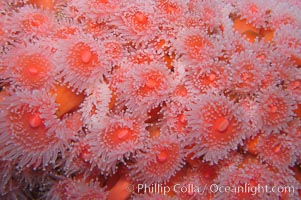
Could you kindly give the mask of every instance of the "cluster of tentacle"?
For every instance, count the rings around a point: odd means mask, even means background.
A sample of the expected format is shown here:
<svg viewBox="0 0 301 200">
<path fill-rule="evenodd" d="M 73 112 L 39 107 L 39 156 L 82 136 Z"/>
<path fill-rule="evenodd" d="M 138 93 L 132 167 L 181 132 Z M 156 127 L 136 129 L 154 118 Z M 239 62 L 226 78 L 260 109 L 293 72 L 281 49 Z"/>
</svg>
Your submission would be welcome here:
<svg viewBox="0 0 301 200">
<path fill-rule="evenodd" d="M 243 185 L 294 186 L 295 193 L 280 192 L 267 194 L 237 193 L 211 193 L 207 190 L 203 195 L 187 192 L 178 193 L 171 191 L 165 199 L 297 199 L 301 193 L 301 21 L 300 13 L 301 5 L 297 0 L 127 0 L 114 0 L 5 0 L 0 3 L 0 199 L 115 199 L 118 194 L 120 199 L 159 199 L 160 194 L 135 190 L 136 184 L 158 184 L 170 186 L 176 183 L 204 186 L 210 184 L 239 186 Z M 128 183 L 135 188 L 132 192 L 126 191 Z"/>
</svg>

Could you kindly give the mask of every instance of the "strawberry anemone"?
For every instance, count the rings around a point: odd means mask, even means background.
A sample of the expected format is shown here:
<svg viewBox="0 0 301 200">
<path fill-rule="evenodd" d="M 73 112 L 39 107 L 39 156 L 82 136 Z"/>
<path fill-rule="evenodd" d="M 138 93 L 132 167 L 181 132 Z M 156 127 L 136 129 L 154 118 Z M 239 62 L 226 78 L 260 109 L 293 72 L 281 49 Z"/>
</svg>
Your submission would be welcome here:
<svg viewBox="0 0 301 200">
<path fill-rule="evenodd" d="M 113 36 L 111 34 L 109 35 L 104 37 L 103 41 L 102 39 L 103 50 L 101 53 L 105 59 L 106 65 L 112 66 L 112 67 L 116 66 L 120 66 L 124 60 L 127 56 L 127 54 L 125 46 L 125 41 L 119 37 Z"/>
<path fill-rule="evenodd" d="M 234 6 L 236 10 L 236 14 L 241 17 L 239 18 L 242 19 L 246 19 L 248 24 L 251 24 L 259 28 L 267 26 L 270 19 L 270 14 L 275 6 L 276 2 L 272 0 L 263 1 L 261 0 L 253 0 L 239 1 L 235 0 Z"/>
<path fill-rule="evenodd" d="M 135 155 L 138 150 L 142 150 L 145 145 L 145 141 L 148 137 L 148 133 L 145 128 L 147 127 L 142 120 L 135 117 L 128 113 L 116 115 L 112 114 L 107 116 L 98 127 L 94 127 L 92 131 L 86 136 L 85 140 L 88 145 L 88 150 L 92 156 L 90 161 L 95 164 L 105 173 L 115 173 L 119 163 L 121 162 L 125 163 L 131 156 Z"/>
<path fill-rule="evenodd" d="M 212 35 L 207 35 L 209 34 L 205 31 L 201 29 L 195 28 L 189 28 L 183 30 L 179 32 L 174 42 L 174 47 L 178 56 L 182 56 L 183 61 L 184 61 L 192 65 L 204 61 L 210 61 L 214 58 L 221 53 L 219 47 L 217 46 L 219 38 Z"/>
<path fill-rule="evenodd" d="M 54 86 L 55 81 L 53 77 L 55 77 L 56 73 L 56 63 L 52 53 L 49 48 L 44 47 L 35 45 L 29 43 L 25 45 L 19 45 L 16 47 L 9 50 L 6 55 L 2 62 L 5 67 L 3 72 L 3 78 L 6 78 L 10 80 L 12 85 L 18 87 L 21 89 L 39 89 L 46 88 L 48 89 Z"/>
<path fill-rule="evenodd" d="M 258 145 L 258 149 L 260 149 L 259 153 L 258 155 L 261 160 L 276 168 L 281 172 L 289 170 L 289 167 L 294 165 L 296 160 L 296 150 L 289 138 L 284 135 L 277 134 L 273 134 L 271 135 L 264 135 L 259 138 Z"/>
<path fill-rule="evenodd" d="M 272 133 L 276 133 L 287 128 L 289 122 L 293 119 L 295 115 L 293 111 L 294 111 L 296 107 L 296 103 L 293 99 L 288 92 L 276 87 L 269 87 L 261 92 L 258 97 L 259 107 L 260 112 L 258 113 L 262 124 L 262 131 L 268 134 Z"/>
<path fill-rule="evenodd" d="M 99 52 L 97 49 L 100 48 L 100 44 L 90 36 L 81 34 L 76 34 L 65 40 L 59 40 L 57 43 L 57 49 L 58 49 L 55 53 L 58 62 L 60 74 L 57 76 L 64 82 L 75 88 L 80 92 L 93 85 L 95 81 L 103 79 L 103 75 L 107 73 L 110 68 L 106 66 L 101 62 Z"/>
<path fill-rule="evenodd" d="M 182 183 L 181 181 L 181 187 L 185 186 L 184 190 L 181 191 L 180 187 L 176 188 L 176 192 L 178 198 L 179 197 L 182 199 L 196 200 L 199 199 L 209 199 L 213 197 L 214 195 L 209 191 L 211 190 L 206 190 L 206 187 L 213 184 L 219 172 L 220 167 L 217 165 L 210 165 L 209 163 L 205 162 L 198 162 L 200 163 L 193 168 L 189 168 L 187 171 L 186 177 L 184 179 Z M 193 188 L 200 188 L 197 190 Z"/>
<path fill-rule="evenodd" d="M 187 6 L 186 6 L 185 2 L 178 0 L 156 0 L 156 7 L 158 10 L 158 11 L 162 16 L 163 20 L 166 20 L 166 21 L 163 22 L 163 25 L 167 24 L 165 23 L 168 19 L 169 22 L 175 22 L 179 20 L 179 18 L 182 18 L 184 14 L 187 10 Z"/>
<path fill-rule="evenodd" d="M 166 182 L 180 170 L 185 164 L 186 151 L 184 148 L 184 141 L 175 135 L 168 133 L 164 133 L 152 140 L 146 148 L 141 153 L 137 154 L 135 163 L 129 166 L 130 170 L 131 168 L 130 174 L 134 179 L 140 183 L 150 184 L 157 183 L 162 183 Z"/>
<path fill-rule="evenodd" d="M 185 16 L 185 25 L 189 27 L 202 27 L 207 30 L 207 28 L 210 33 L 219 33 L 222 29 L 223 31 L 223 26 L 227 25 L 227 20 L 230 13 L 230 9 L 229 8 L 224 2 L 216 0 L 203 0 L 205 1 L 190 0 L 188 4 L 188 7 L 189 11 Z M 216 12 L 216 10 L 220 10 L 220 12 Z"/>
<path fill-rule="evenodd" d="M 233 78 L 232 84 L 233 84 L 232 88 L 238 92 L 243 93 L 248 93 L 253 92 L 253 93 L 259 90 L 259 87 L 262 81 L 263 81 L 265 77 L 264 75 L 267 74 L 267 67 L 266 63 L 261 63 L 258 58 L 257 60 L 256 54 L 252 51 L 242 51 L 242 52 L 234 54 L 230 60 L 231 64 L 231 70 Z"/>
<path fill-rule="evenodd" d="M 113 15 L 111 14 L 119 12 L 120 6 L 120 4 L 118 0 L 92 0 L 90 1 L 85 1 L 83 5 L 79 8 L 82 10 L 84 10 L 86 11 L 85 15 L 93 19 L 95 19 L 99 22 L 110 22 L 111 19 Z"/>
<path fill-rule="evenodd" d="M 277 199 L 277 194 L 269 191 L 264 190 L 267 186 L 270 190 L 278 181 L 273 172 L 266 165 L 259 163 L 259 161 L 253 158 L 246 158 L 239 166 L 231 165 L 226 167 L 221 170 L 216 180 L 219 188 L 224 188 L 228 186 L 235 190 L 232 192 L 225 192 L 225 190 L 220 192 L 216 191 L 215 195 L 215 199 L 231 199 L 235 200 L 244 199 L 252 200 L 261 199 Z"/>
<path fill-rule="evenodd" d="M 149 64 L 135 65 L 132 66 L 131 70 L 128 70 L 125 75 L 126 79 L 118 85 L 117 92 L 119 101 L 126 106 L 129 110 L 134 111 L 148 111 L 153 108 L 161 104 L 166 100 L 167 100 L 170 94 L 173 90 L 174 86 L 172 79 L 170 75 L 170 71 L 165 67 L 164 63 L 157 62 L 153 62 Z M 129 99 L 129 95 L 131 98 Z"/>
<path fill-rule="evenodd" d="M 9 32 L 17 34 L 18 37 L 17 40 L 23 39 L 20 41 L 28 41 L 31 39 L 38 39 L 52 35 L 55 30 L 55 24 L 54 13 L 40 8 L 36 8 L 30 5 L 26 5 L 21 7 L 15 11 L 13 11 L 11 15 L 8 16 L 8 23 L 6 27 Z"/>
<path fill-rule="evenodd" d="M 68 138 L 64 137 L 69 131 L 65 126 L 65 124 L 58 119 L 55 114 L 56 108 L 55 99 L 49 95 L 44 91 L 39 91 L 35 90 L 31 92 L 26 91 L 20 92 L 15 92 L 13 96 L 6 97 L 1 103 L 2 110 L 0 114 L 0 125 L 1 129 L 0 134 L 0 144 L 2 148 L 0 151 L 0 155 L 5 160 L 13 161 L 17 162 L 19 167 L 29 166 L 35 168 L 42 166 L 44 168 L 55 161 L 61 153 L 63 155 L 67 145 Z"/>
<path fill-rule="evenodd" d="M 159 25 L 158 27 L 156 16 L 154 15 L 155 11 L 155 2 L 148 0 L 141 1 L 143 0 L 131 0 L 121 4 L 121 8 L 119 13 L 116 13 L 116 16 L 112 20 L 112 24 L 118 27 L 118 31 L 123 37 L 137 45 L 141 43 L 147 43 L 155 38 L 155 36 L 159 30 Z"/>
<path fill-rule="evenodd" d="M 190 136 L 194 145 L 189 152 L 194 154 L 193 158 L 203 156 L 204 160 L 212 163 L 216 163 L 220 160 L 228 156 L 231 150 L 236 150 L 239 144 L 242 144 L 243 140 L 249 135 L 249 129 L 244 116 L 243 111 L 238 105 L 231 101 L 223 95 L 216 94 L 215 92 L 210 91 L 208 94 L 200 96 L 193 101 L 189 106 L 190 110 L 187 111 L 188 126 L 191 130 Z"/>
<path fill-rule="evenodd" d="M 277 29 L 283 27 L 281 26 L 291 25 L 296 27 L 300 26 L 301 22 L 301 20 L 299 16 L 299 11 L 300 9 L 296 6 L 291 6 L 290 3 L 286 2 L 280 2 L 275 5 L 272 12 L 270 14 L 269 24 L 272 29 L 277 30 Z"/>
<path fill-rule="evenodd" d="M 274 41 L 278 51 L 287 56 L 298 65 L 300 65 L 301 55 L 301 34 L 298 28 L 293 26 L 294 25 L 289 24 L 289 25 L 282 26 L 278 29 L 275 31 L 273 41 Z"/>
<path fill-rule="evenodd" d="M 160 29 L 160 31 L 158 37 L 158 41 L 163 41 L 165 46 L 169 42 L 174 38 L 175 38 L 178 32 L 182 27 L 183 19 L 183 17 L 187 11 L 187 2 L 179 0 L 156 0 L 155 7 L 156 13 L 157 11 L 157 16 L 156 16 L 159 23 Z"/>
<path fill-rule="evenodd" d="M 76 178 L 72 179 L 70 178 L 65 178 L 53 184 L 49 191 L 45 194 L 45 198 L 48 199 L 52 200 L 65 199 L 74 199 L 78 200 L 93 199 L 107 199 L 108 193 L 103 189 L 105 188 L 100 187 L 100 183 L 96 181 L 91 181 L 76 177 Z"/>
<path fill-rule="evenodd" d="M 189 91 L 196 95 L 203 94 L 212 89 L 216 89 L 220 91 L 221 91 L 227 88 L 230 78 L 230 71 L 226 68 L 223 66 L 227 64 L 226 63 L 220 62 L 204 63 L 200 62 L 197 66 L 193 65 L 194 66 L 188 66 L 186 70 L 185 85 Z"/>
</svg>

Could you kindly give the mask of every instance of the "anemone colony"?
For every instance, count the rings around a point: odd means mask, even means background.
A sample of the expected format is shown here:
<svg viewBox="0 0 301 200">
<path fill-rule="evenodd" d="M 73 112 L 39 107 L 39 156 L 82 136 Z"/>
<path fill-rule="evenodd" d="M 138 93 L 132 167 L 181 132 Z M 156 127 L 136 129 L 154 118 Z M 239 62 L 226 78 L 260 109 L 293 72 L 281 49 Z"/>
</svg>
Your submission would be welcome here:
<svg viewBox="0 0 301 200">
<path fill-rule="evenodd" d="M 239 193 L 183 193 L 169 192 L 165 199 L 297 199 L 301 197 L 301 46 L 301 4 L 299 0 L 130 0 L 123 1 L 110 0 L 5 0 L 0 2 L 0 41 L 1 45 L 0 78 L 1 82 L 0 103 L 0 199 L 159 199 L 162 195 L 125 190 L 128 186 L 140 183 L 170 185 L 177 183 L 184 185 L 194 184 L 200 187 L 211 184 L 239 186 L 243 185 L 294 186 L 295 192 L 258 193 L 254 195 L 249 192 Z"/>
</svg>

